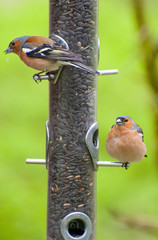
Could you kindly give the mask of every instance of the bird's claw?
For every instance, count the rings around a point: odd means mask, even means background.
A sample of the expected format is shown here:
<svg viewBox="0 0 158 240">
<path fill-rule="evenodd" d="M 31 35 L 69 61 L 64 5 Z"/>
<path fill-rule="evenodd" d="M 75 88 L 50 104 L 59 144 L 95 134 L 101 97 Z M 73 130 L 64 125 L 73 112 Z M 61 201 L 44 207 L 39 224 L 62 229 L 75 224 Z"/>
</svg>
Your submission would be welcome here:
<svg viewBox="0 0 158 240">
<path fill-rule="evenodd" d="M 42 75 L 42 73 L 43 73 L 45 72 L 40 72 L 33 75 L 33 79 L 34 79 L 36 83 L 41 82 L 43 80 L 53 81 L 51 82 L 54 84 L 56 84 L 61 73 L 63 66 L 62 66 L 59 68 L 60 69 L 54 72 L 46 72 L 46 73 Z"/>
<path fill-rule="evenodd" d="M 38 84 L 40 81 L 41 83 L 40 75 L 38 74 L 34 74 L 33 77 L 34 81 Z"/>
<path fill-rule="evenodd" d="M 50 73 L 45 73 L 47 74 L 40 75 L 40 73 L 36 73 L 38 74 L 34 74 L 33 77 L 34 80 L 37 84 L 43 80 L 47 80 L 50 81 L 54 79 L 54 74 Z"/>
<path fill-rule="evenodd" d="M 127 170 L 129 166 L 129 163 L 127 162 L 125 163 L 123 163 L 122 166 L 123 167 Z"/>
</svg>

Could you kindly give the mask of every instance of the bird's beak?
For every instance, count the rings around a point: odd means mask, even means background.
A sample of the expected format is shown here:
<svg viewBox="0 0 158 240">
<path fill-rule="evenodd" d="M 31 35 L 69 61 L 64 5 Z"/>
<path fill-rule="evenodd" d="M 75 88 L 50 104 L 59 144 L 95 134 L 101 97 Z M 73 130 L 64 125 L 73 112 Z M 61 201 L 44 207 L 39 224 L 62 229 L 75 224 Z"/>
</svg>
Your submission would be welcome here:
<svg viewBox="0 0 158 240">
<path fill-rule="evenodd" d="M 124 123 L 122 121 L 119 117 L 116 121 L 116 124 L 121 125 Z"/>
<path fill-rule="evenodd" d="M 7 55 L 7 53 L 13 52 L 13 49 L 9 47 L 4 51 Z"/>
</svg>

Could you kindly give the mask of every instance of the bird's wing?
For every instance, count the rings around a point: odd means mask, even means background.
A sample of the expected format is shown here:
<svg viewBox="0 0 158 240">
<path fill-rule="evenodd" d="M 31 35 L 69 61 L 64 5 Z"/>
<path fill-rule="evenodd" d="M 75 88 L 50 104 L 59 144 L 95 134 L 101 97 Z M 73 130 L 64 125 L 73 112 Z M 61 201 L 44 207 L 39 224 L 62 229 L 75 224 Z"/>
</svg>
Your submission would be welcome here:
<svg viewBox="0 0 158 240">
<path fill-rule="evenodd" d="M 82 62 L 82 59 L 80 54 L 77 54 L 70 51 L 61 47 L 62 46 L 57 45 L 57 46 L 49 44 L 43 44 L 39 46 L 37 46 L 32 49 L 31 49 L 27 43 L 25 45 L 24 43 L 23 49 L 28 57 L 39 58 L 54 60 L 67 61 L 77 61 Z"/>
<path fill-rule="evenodd" d="M 142 128 L 139 126 L 138 125 L 136 129 L 139 134 L 142 138 L 143 143 L 144 141 L 144 136 Z"/>
</svg>

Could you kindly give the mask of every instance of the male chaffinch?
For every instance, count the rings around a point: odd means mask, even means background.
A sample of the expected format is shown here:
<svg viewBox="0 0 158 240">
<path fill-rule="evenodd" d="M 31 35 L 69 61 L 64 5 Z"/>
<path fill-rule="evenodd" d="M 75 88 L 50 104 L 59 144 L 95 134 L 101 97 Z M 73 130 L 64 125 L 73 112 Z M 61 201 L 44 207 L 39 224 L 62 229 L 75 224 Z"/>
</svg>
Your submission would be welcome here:
<svg viewBox="0 0 158 240">
<path fill-rule="evenodd" d="M 84 70 L 89 73 L 94 75 L 95 74 L 100 74 L 96 71 L 89 67 L 83 64 L 83 61 L 81 55 L 76 53 L 71 52 L 70 50 L 65 48 L 58 40 L 59 39 L 53 36 L 57 36 L 52 34 L 52 38 L 48 38 L 39 36 L 27 36 L 19 37 L 15 39 L 10 43 L 8 48 L 5 51 L 5 53 L 9 53 L 11 52 L 16 53 L 25 64 L 30 67 L 41 71 L 38 75 L 44 72 L 48 73 L 56 71 L 63 66 L 71 66 Z"/>
<path fill-rule="evenodd" d="M 128 116 L 124 115 L 120 115 L 122 116 L 117 117 L 116 122 L 112 127 L 109 133 L 108 134 L 105 145 L 106 145 L 107 152 L 111 157 L 123 162 L 126 169 L 129 162 L 135 162 L 139 161 L 143 159 L 143 157 L 147 157 L 146 152 L 146 147 L 143 141 L 144 141 L 143 132 L 140 126 L 135 123 L 133 119 Z"/>
</svg>

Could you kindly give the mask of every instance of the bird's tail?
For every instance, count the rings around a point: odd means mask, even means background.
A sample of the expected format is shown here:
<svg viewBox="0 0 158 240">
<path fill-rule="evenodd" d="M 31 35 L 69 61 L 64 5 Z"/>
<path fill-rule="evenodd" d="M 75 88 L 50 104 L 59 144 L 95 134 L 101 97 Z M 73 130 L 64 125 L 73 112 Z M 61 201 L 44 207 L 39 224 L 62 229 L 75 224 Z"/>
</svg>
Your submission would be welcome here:
<svg viewBox="0 0 158 240">
<path fill-rule="evenodd" d="M 70 65 L 83 70 L 93 75 L 98 74 L 99 74 L 98 71 L 95 70 L 90 67 L 85 65 L 85 64 L 78 62 L 71 62 Z"/>
</svg>

